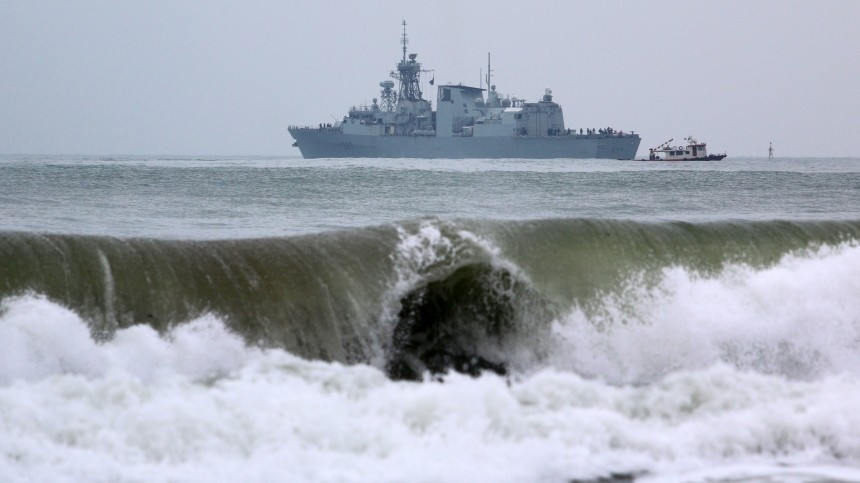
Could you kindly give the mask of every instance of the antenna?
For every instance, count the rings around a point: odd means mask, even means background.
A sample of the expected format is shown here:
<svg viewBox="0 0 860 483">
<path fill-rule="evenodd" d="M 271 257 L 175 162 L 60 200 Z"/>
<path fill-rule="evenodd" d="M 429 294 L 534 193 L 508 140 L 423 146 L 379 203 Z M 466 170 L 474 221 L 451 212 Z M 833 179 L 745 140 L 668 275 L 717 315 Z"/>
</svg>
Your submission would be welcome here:
<svg viewBox="0 0 860 483">
<path fill-rule="evenodd" d="M 406 56 L 408 40 L 406 32 L 406 25 L 405 19 L 402 19 L 402 24 L 403 28 L 402 39 L 401 38 L 403 57 L 403 62 L 407 61 L 406 60 Z"/>
<path fill-rule="evenodd" d="M 490 54 L 488 51 L 488 69 L 486 77 L 487 87 L 487 91 L 490 92 L 491 88 L 491 74 L 492 70 L 491 69 Z"/>
</svg>

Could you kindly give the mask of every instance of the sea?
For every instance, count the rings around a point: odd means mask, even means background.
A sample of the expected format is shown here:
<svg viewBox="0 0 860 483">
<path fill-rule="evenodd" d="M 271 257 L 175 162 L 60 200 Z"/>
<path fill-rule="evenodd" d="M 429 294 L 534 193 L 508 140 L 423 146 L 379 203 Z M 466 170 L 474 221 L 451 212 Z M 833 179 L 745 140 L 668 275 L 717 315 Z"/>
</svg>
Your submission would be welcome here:
<svg viewBox="0 0 860 483">
<path fill-rule="evenodd" d="M 2 155 L 0 159 L 0 482 L 837 482 L 860 481 L 860 158 L 728 158 L 719 162 L 651 162 L 604 160 L 529 160 L 303 159 L 295 157 Z"/>
</svg>

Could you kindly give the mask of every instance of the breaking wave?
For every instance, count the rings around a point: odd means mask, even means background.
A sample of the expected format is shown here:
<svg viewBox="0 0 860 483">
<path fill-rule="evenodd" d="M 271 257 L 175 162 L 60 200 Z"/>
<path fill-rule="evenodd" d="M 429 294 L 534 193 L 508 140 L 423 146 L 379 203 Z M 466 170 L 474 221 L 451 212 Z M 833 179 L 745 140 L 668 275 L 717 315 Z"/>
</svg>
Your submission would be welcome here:
<svg viewBox="0 0 860 483">
<path fill-rule="evenodd" d="M 298 237 L 238 240 L 182 241 L 17 233 L 0 233 L 0 292 L 7 314 L 12 300 L 41 298 L 66 308 L 86 321 L 95 341 L 108 341 L 140 325 L 164 335 L 213 317 L 255 348 L 280 348 L 306 359 L 375 365 L 394 379 L 417 379 L 453 368 L 474 375 L 486 370 L 501 374 L 525 373 L 550 365 L 619 383 L 653 381 L 679 369 L 705 367 L 721 361 L 742 368 L 800 378 L 857 367 L 860 304 L 857 272 L 860 267 L 860 222 L 794 222 L 646 223 L 587 219 L 504 222 L 429 219 L 371 228 Z"/>
</svg>

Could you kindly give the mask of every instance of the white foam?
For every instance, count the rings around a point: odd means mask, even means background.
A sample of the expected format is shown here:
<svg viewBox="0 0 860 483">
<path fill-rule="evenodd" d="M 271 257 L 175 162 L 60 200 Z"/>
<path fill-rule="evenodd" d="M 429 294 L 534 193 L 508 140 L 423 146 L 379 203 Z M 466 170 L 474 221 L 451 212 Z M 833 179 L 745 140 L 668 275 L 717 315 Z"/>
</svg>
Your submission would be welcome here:
<svg viewBox="0 0 860 483">
<path fill-rule="evenodd" d="M 57 374 L 75 374 L 87 376 L 102 376 L 111 370 L 120 370 L 138 378 L 149 379 L 160 373 L 180 374 L 193 378 L 215 377 L 241 365 L 248 356 L 249 351 L 239 337 L 226 330 L 222 322 L 214 315 L 206 315 L 178 326 L 163 338 L 149 326 L 139 325 L 117 331 L 110 341 L 99 345 L 94 341 L 85 322 L 75 313 L 38 295 L 28 295 L 5 299 L 0 306 L 0 383 L 8 383 L 15 380 L 35 380 Z"/>
<path fill-rule="evenodd" d="M 395 248 L 394 259 L 398 282 L 395 288 L 402 292 L 412 288 L 417 283 L 440 274 L 449 274 L 452 268 L 465 263 L 486 262 L 497 268 L 505 269 L 518 276 L 524 277 L 519 268 L 503 257 L 499 248 L 489 240 L 468 230 L 460 228 L 453 222 L 435 219 L 421 221 L 419 226 L 412 230 L 397 226 L 399 241 Z"/>
<path fill-rule="evenodd" d="M 76 314 L 61 306 L 47 302 L 44 298 L 33 296 L 23 296 L 4 300 L 0 306 L 0 382 L 6 383 L 15 379 L 36 379 L 57 373 L 68 372 L 87 374 L 98 373 L 105 363 L 104 354 L 99 351 L 91 338 L 87 328 Z"/>
<path fill-rule="evenodd" d="M 837 247 L 824 247 L 808 253 L 787 255 L 773 267 L 758 271 L 743 265 L 731 265 L 715 276 L 704 277 L 680 267 L 665 269 L 660 283 L 653 287 L 634 282 L 621 296 L 607 296 L 602 302 L 602 311 L 593 313 L 577 308 L 555 326 L 557 342 L 554 364 L 613 382 L 646 382 L 680 369 L 699 369 L 721 361 L 740 368 L 807 379 L 825 373 L 841 372 L 860 373 L 860 247 L 851 244 Z"/>
<path fill-rule="evenodd" d="M 827 463 L 860 464 L 858 382 L 847 378 L 828 378 L 812 383 L 791 382 L 780 377 L 743 373 L 726 366 L 675 374 L 657 384 L 640 387 L 618 387 L 584 379 L 572 373 L 547 369 L 510 383 L 493 375 L 475 380 L 454 374 L 444 383 L 392 383 L 376 368 L 303 361 L 278 350 L 250 353 L 245 363 L 223 378 L 198 382 L 180 373 L 146 380 L 117 369 L 96 377 L 65 373 L 33 381 L 18 381 L 0 388 L 0 477 L 5 481 L 169 481 L 561 481 L 627 471 L 651 474 L 682 474 L 742 462 L 761 465 Z"/>
</svg>

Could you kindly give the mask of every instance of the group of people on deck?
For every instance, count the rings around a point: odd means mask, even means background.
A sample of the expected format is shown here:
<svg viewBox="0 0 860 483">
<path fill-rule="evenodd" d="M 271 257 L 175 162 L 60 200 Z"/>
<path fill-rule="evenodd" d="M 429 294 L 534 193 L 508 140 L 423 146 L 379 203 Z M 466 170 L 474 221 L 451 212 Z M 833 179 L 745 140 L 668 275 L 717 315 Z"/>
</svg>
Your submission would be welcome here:
<svg viewBox="0 0 860 483">
<path fill-rule="evenodd" d="M 614 135 L 612 134 L 624 135 L 623 131 L 617 131 L 610 127 L 605 128 L 597 129 L 588 128 L 584 130 L 580 127 L 579 131 L 580 136 L 584 134 L 590 135 L 597 134 L 607 134 Z M 565 134 L 577 134 L 576 129 L 567 129 Z"/>
</svg>

